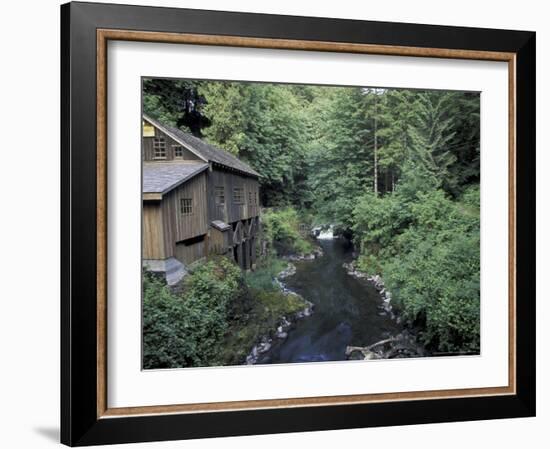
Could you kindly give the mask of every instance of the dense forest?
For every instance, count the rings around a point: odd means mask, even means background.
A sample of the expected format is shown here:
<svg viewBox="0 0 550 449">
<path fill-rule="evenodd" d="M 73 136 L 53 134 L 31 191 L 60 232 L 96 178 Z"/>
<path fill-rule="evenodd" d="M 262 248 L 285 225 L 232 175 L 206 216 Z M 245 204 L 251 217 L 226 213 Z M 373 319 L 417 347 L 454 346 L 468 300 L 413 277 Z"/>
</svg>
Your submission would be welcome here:
<svg viewBox="0 0 550 449">
<path fill-rule="evenodd" d="M 353 241 L 357 252 L 357 268 L 368 273 L 382 275 L 397 307 L 427 347 L 440 352 L 479 352 L 479 249 L 480 105 L 478 93 L 441 91 L 200 81 L 160 79 L 145 79 L 143 86 L 144 113 L 189 132 L 239 156 L 260 173 L 262 205 L 271 209 L 269 220 L 277 224 L 277 212 L 303 215 L 313 225 L 333 225 L 337 231 Z"/>
</svg>

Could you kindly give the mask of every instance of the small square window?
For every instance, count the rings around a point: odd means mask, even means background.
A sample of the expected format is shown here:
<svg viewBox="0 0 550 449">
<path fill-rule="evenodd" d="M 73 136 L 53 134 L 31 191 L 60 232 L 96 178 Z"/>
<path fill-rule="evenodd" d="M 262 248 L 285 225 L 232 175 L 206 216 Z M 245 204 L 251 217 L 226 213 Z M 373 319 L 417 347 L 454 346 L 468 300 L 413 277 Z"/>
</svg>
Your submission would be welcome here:
<svg viewBox="0 0 550 449">
<path fill-rule="evenodd" d="M 233 202 L 236 204 L 243 204 L 244 202 L 244 189 L 241 187 L 235 187 L 233 190 Z"/>
<path fill-rule="evenodd" d="M 253 205 L 253 192 L 250 190 L 248 193 L 248 203 L 249 205 Z"/>
<path fill-rule="evenodd" d="M 215 188 L 215 204 L 218 206 L 224 206 L 225 204 L 225 196 L 224 187 L 222 186 L 218 186 L 216 187 Z"/>
<path fill-rule="evenodd" d="M 165 139 L 162 137 L 158 137 L 153 139 L 153 158 L 156 159 L 166 159 L 166 150 Z"/>
<path fill-rule="evenodd" d="M 180 210 L 182 215 L 189 215 L 193 213 L 193 203 L 192 198 L 182 198 L 180 201 Z"/>
<path fill-rule="evenodd" d="M 173 147 L 174 155 L 175 158 L 183 158 L 183 147 L 178 145 L 174 145 Z"/>
</svg>

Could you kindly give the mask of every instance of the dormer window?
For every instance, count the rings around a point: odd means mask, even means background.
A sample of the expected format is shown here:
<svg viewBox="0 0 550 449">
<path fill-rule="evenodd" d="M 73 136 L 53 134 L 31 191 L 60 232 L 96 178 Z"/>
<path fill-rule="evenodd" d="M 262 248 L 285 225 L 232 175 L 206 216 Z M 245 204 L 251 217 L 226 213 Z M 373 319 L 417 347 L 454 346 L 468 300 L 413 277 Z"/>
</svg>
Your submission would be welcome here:
<svg viewBox="0 0 550 449">
<path fill-rule="evenodd" d="M 174 158 L 183 158 L 183 147 L 179 145 L 173 145 Z"/>
<path fill-rule="evenodd" d="M 162 160 L 166 159 L 166 148 L 165 139 L 162 137 L 157 137 L 153 139 L 153 159 L 158 160 Z"/>
</svg>

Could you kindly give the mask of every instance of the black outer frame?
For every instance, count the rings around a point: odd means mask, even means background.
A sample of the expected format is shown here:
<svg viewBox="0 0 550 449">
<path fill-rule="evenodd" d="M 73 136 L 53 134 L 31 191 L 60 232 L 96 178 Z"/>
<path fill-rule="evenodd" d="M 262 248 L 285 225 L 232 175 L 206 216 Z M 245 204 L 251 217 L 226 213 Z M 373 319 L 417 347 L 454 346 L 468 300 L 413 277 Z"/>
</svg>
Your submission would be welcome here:
<svg viewBox="0 0 550 449">
<path fill-rule="evenodd" d="M 78 2 L 61 5 L 61 369 L 61 442 L 71 446 L 337 429 L 535 416 L 535 32 L 302 17 L 89 3 Z M 516 280 L 516 343 L 517 395 L 406 401 L 349 405 L 311 406 L 292 408 L 105 418 L 97 418 L 96 244 L 96 179 L 96 32 L 97 28 L 222 35 L 421 47 L 509 52 L 516 53 L 516 141 L 517 215 L 516 250 L 517 269 Z"/>
</svg>

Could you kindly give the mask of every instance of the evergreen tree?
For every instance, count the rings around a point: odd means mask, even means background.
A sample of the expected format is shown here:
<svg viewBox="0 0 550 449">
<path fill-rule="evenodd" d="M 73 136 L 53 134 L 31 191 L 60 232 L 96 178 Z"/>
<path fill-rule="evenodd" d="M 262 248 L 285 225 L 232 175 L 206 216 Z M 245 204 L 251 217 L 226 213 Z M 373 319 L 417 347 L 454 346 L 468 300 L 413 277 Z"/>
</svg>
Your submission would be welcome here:
<svg viewBox="0 0 550 449">
<path fill-rule="evenodd" d="M 456 162 L 456 156 L 449 148 L 449 144 L 456 134 L 454 116 L 448 112 L 453 106 L 454 94 L 446 92 L 430 91 L 418 93 L 415 105 L 415 119 L 410 130 L 411 142 L 409 154 L 409 163 L 414 169 L 421 173 L 425 172 L 432 175 L 435 182 L 448 190 L 455 188 L 458 181 L 451 171 L 451 166 Z"/>
<path fill-rule="evenodd" d="M 365 118 L 365 101 L 362 89 L 356 88 L 333 88 L 321 139 L 315 152 L 311 156 L 310 163 L 315 172 L 309 183 L 310 188 L 315 195 L 315 201 L 313 206 L 324 219 L 338 224 L 345 228 L 351 228 L 351 213 L 355 204 L 355 199 L 367 190 L 372 190 L 373 180 L 373 168 L 372 147 L 370 142 L 372 130 L 371 125 Z"/>
<path fill-rule="evenodd" d="M 321 223 L 335 225 L 353 237 L 359 251 L 358 267 L 369 273 L 381 273 L 406 318 L 420 328 L 420 336 L 431 348 L 444 351 L 479 350 L 479 203 L 480 105 L 478 93 L 397 89 L 358 88 L 248 83 L 150 79 L 143 82 L 143 106 L 145 112 L 162 121 L 192 132 L 245 160 L 261 174 L 262 205 L 267 206 L 289 206 L 278 212 L 283 221 L 291 215 L 296 222 L 302 219 L 296 211 L 305 212 Z"/>
<path fill-rule="evenodd" d="M 402 172 L 402 167 L 408 155 L 408 150 L 411 144 L 411 128 L 415 115 L 415 92 L 408 90 L 388 89 L 385 92 L 381 106 L 381 121 L 383 125 L 378 133 L 382 140 L 382 144 L 379 153 L 379 164 L 385 175 L 385 190 L 393 192 L 400 177 Z"/>
<path fill-rule="evenodd" d="M 205 102 L 204 98 L 199 92 L 202 81 L 147 78 L 143 80 L 143 106 L 144 112 L 166 124 L 190 131 L 197 136 L 201 137 L 201 129 L 209 125 L 209 121 L 202 112 L 202 108 Z"/>
<path fill-rule="evenodd" d="M 248 99 L 250 87 L 244 83 L 228 82 L 209 82 L 201 85 L 199 89 L 200 94 L 205 100 L 203 111 L 204 115 L 209 118 L 210 125 L 202 130 L 204 137 L 210 142 L 219 146 L 234 155 L 238 155 L 240 147 L 242 147 L 245 136 L 244 132 L 246 127 L 246 115 L 249 111 L 248 108 L 250 105 Z"/>
</svg>

